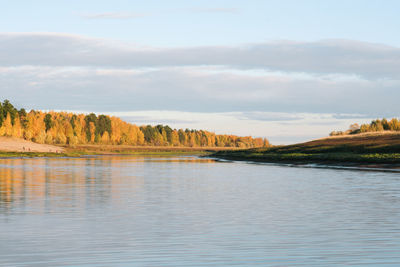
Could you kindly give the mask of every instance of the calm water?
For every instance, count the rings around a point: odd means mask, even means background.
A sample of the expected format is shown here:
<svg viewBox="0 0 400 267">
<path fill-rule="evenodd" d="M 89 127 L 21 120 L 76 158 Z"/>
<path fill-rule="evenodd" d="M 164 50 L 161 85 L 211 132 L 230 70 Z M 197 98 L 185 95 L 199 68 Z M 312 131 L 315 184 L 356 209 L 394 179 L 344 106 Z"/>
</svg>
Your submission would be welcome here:
<svg viewBox="0 0 400 267">
<path fill-rule="evenodd" d="M 117 157 L 78 159 L 0 159 L 0 266 L 254 266 L 317 266 L 342 265 L 361 266 L 370 265 L 383 266 L 400 266 L 400 173 L 393 173 L 287 167 L 242 163 L 216 162 L 212 160 L 192 157 L 159 158 L 153 157 Z"/>
</svg>

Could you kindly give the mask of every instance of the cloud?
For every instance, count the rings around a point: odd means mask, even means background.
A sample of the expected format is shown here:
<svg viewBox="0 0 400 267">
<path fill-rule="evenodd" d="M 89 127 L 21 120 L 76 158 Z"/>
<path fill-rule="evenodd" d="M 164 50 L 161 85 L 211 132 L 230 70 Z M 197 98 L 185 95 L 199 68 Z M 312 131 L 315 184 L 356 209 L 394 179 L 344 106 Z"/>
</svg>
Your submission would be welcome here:
<svg viewBox="0 0 400 267">
<path fill-rule="evenodd" d="M 126 111 L 150 109 L 156 109 L 198 112 L 244 112 L 241 119 L 256 119 L 262 121 L 272 121 L 277 112 L 318 113 L 336 113 L 339 119 L 342 114 L 364 114 L 361 116 L 393 116 L 397 114 L 400 82 L 356 79 L 340 79 L 333 81 L 320 77 L 294 77 L 289 74 L 264 73 L 264 75 L 255 75 L 250 72 L 208 71 L 203 68 L 191 67 L 184 67 L 153 69 L 105 69 L 82 67 L 60 67 L 23 66 L 19 67 L 0 67 L 0 91 L 2 97 L 23 103 L 25 107 L 39 109 L 70 109 L 98 111 L 102 109 L 112 111 Z M 278 120 L 294 121 L 300 115 L 292 115 L 288 117 L 278 117 Z M 276 112 L 272 116 L 267 112 Z"/>
<path fill-rule="evenodd" d="M 85 14 L 81 14 L 80 16 L 87 19 L 133 19 L 148 16 L 147 14 L 140 13 L 120 12 L 105 12 L 103 13 L 97 13 Z"/>
<path fill-rule="evenodd" d="M 194 9 L 190 9 L 190 11 L 198 13 L 238 13 L 239 11 L 239 9 L 237 8 L 192 8 Z"/>
<path fill-rule="evenodd" d="M 362 114 L 333 114 L 333 117 L 336 119 L 354 119 L 352 120 L 363 119 L 370 118 L 371 116 L 372 115 Z"/>
<path fill-rule="evenodd" d="M 2 33 L 0 37 L 0 66 L 36 65 L 45 66 L 81 66 L 131 68 L 145 67 L 152 68 L 186 66 L 221 66 L 238 70 L 257 69 L 290 73 L 306 73 L 314 75 L 341 74 L 359 76 L 368 79 L 400 79 L 400 49 L 383 45 L 344 40 L 328 40 L 316 42 L 289 42 L 285 41 L 255 44 L 235 47 L 205 47 L 159 48 L 140 47 L 130 44 L 64 34 L 46 34 L 38 33 L 12 34 Z"/>
<path fill-rule="evenodd" d="M 294 121 L 302 119 L 302 114 L 296 113 L 289 113 L 269 112 L 265 112 L 256 111 L 252 112 L 243 112 L 241 117 L 239 117 L 239 119 L 246 120 L 253 120 L 271 122 L 282 121 Z"/>
</svg>

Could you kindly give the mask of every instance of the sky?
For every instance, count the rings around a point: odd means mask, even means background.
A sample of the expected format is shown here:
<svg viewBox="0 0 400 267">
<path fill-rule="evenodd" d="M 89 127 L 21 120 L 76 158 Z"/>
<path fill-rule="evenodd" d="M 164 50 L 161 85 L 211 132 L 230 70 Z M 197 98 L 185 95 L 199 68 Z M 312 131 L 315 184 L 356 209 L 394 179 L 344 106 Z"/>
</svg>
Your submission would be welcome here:
<svg viewBox="0 0 400 267">
<path fill-rule="evenodd" d="M 398 100 L 400 96 L 400 20 L 397 14 L 400 9 L 400 1 L 350 0 L 284 0 L 274 1 L 264 0 L 142 1 L 100 0 L 0 1 L 0 93 L 3 99 L 8 99 L 17 106 L 29 109 L 92 112 L 115 115 L 135 124 L 167 124 L 174 128 L 204 129 L 221 134 L 251 135 L 255 137 L 266 137 L 274 144 L 288 144 L 326 136 L 333 130 L 346 130 L 352 122 L 365 123 L 379 117 L 399 117 Z"/>
</svg>

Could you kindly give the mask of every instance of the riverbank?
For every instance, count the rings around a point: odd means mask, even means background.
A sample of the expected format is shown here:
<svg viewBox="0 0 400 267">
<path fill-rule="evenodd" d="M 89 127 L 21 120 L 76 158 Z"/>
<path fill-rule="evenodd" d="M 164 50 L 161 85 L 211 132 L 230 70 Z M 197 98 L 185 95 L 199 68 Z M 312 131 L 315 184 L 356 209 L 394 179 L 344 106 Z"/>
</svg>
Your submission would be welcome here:
<svg viewBox="0 0 400 267">
<path fill-rule="evenodd" d="M 52 145 L 42 144 L 35 143 L 33 142 L 18 138 L 6 137 L 0 137 L 0 151 L 3 152 L 27 153 L 31 152 L 32 153 L 64 153 L 65 149 L 62 147 Z"/>
<path fill-rule="evenodd" d="M 308 164 L 312 163 L 321 164 L 339 164 L 344 165 L 365 164 L 369 165 L 380 164 L 400 165 L 400 133 L 389 132 L 391 133 L 374 133 L 346 136 L 329 137 L 298 144 L 283 146 L 277 146 L 266 148 L 260 148 L 232 151 L 220 151 L 212 154 L 211 156 L 224 159 L 279 163 L 302 164 Z"/>
<path fill-rule="evenodd" d="M 186 154 L 191 155 L 205 155 L 214 153 L 219 151 L 226 150 L 231 151 L 239 149 L 232 146 L 232 148 L 220 147 L 186 147 L 164 146 L 140 146 L 118 145 L 77 145 L 75 146 L 64 146 L 65 151 L 71 153 L 76 153 L 94 155 L 110 155 L 114 154 L 123 155 L 150 154 L 150 155 L 157 154 L 161 154 L 182 155 Z"/>
<path fill-rule="evenodd" d="M 92 155 L 166 155 L 195 155 L 202 156 L 209 155 L 218 151 L 225 150 L 238 150 L 238 148 L 230 147 L 180 147 L 158 146 L 139 146 L 117 145 L 90 145 L 60 146 L 40 144 L 16 138 L 0 137 L 0 158 L 13 157 L 76 157 Z"/>
</svg>

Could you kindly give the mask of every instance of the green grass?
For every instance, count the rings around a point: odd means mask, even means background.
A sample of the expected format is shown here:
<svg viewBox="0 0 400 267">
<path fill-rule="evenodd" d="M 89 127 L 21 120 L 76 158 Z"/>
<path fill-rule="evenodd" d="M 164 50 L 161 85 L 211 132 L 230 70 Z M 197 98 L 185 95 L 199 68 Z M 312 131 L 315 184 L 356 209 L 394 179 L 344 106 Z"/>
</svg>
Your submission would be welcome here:
<svg viewBox="0 0 400 267">
<path fill-rule="evenodd" d="M 253 153 L 244 151 L 239 153 L 231 152 L 218 152 L 211 155 L 213 156 L 227 159 L 244 160 L 249 160 L 269 162 L 305 163 L 375 163 L 400 164 L 400 153 L 384 153 L 364 154 L 360 154 L 348 152 L 336 153 L 275 153 L 271 152 L 263 153 Z"/>
<path fill-rule="evenodd" d="M 26 157 L 24 158 L 45 157 L 80 157 L 88 155 L 137 155 L 166 156 L 170 156 L 189 155 L 204 156 L 209 155 L 213 152 L 196 150 L 190 151 L 136 151 L 122 150 L 102 151 L 98 150 L 96 151 L 67 149 L 65 153 L 40 152 L 16 152 L 0 151 L 0 158 L 19 158 Z"/>
<path fill-rule="evenodd" d="M 184 155 L 194 155 L 203 156 L 208 155 L 223 148 L 202 147 L 181 147 L 157 146 L 159 147 L 151 146 L 139 146 L 117 145 L 78 145 L 73 147 L 66 146 L 64 147 L 67 152 L 80 153 L 87 155 L 163 155 L 167 156 Z M 229 149 L 235 149 L 234 147 Z"/>
<path fill-rule="evenodd" d="M 190 155 L 203 156 L 209 155 L 213 152 L 201 151 L 114 151 L 109 153 L 105 152 L 87 152 L 82 154 L 87 155 L 136 155 L 159 155 L 164 156 L 162 155 L 169 156 Z"/>
<path fill-rule="evenodd" d="M 323 139 L 299 144 L 284 146 L 278 146 L 267 148 L 258 148 L 245 150 L 229 151 L 218 151 L 211 156 L 228 159 L 241 160 L 247 160 L 269 162 L 296 163 L 329 163 L 352 164 L 375 164 L 400 164 L 400 135 L 387 135 L 383 136 L 357 136 L 349 138 Z"/>
</svg>

